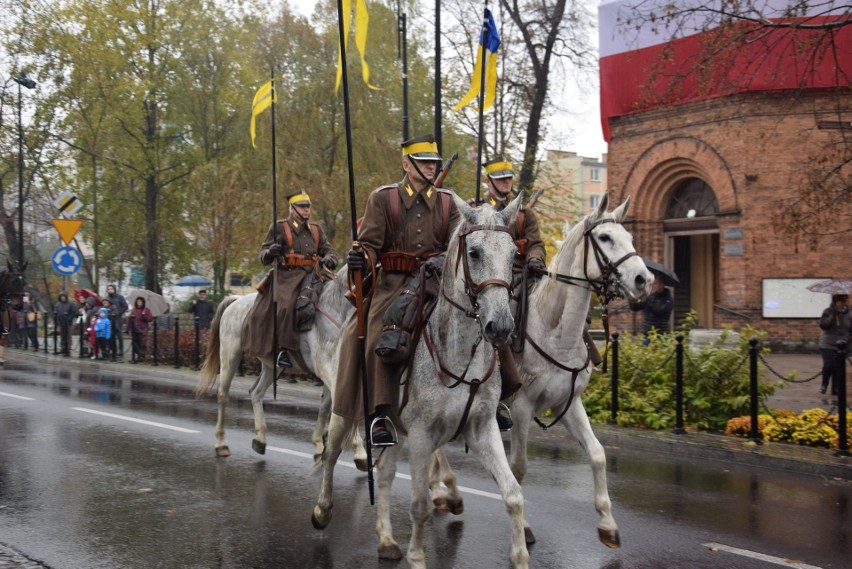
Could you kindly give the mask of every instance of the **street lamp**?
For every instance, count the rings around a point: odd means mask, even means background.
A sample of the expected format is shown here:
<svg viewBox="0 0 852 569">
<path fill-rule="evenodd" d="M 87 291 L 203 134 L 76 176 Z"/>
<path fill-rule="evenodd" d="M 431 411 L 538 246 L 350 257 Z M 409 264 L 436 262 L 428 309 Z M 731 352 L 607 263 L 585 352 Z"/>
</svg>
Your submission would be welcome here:
<svg viewBox="0 0 852 569">
<path fill-rule="evenodd" d="M 24 271 L 24 242 L 23 219 L 23 168 L 24 164 L 23 151 L 22 103 L 22 97 L 21 86 L 31 89 L 36 88 L 36 82 L 27 76 L 25 72 L 21 72 L 17 77 L 12 78 L 18 85 L 18 134 L 19 156 L 18 172 L 19 192 L 18 191 L 19 202 L 18 219 L 19 231 L 18 270 Z"/>
</svg>

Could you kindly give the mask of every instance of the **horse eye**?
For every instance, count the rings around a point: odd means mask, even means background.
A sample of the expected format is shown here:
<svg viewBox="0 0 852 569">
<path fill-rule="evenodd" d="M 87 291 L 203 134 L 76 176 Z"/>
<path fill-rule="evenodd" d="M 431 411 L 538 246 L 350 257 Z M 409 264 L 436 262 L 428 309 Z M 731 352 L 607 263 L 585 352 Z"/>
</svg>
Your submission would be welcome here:
<svg viewBox="0 0 852 569">
<path fill-rule="evenodd" d="M 468 255 L 471 260 L 478 261 L 481 257 L 480 251 L 476 249 L 471 249 L 468 251 Z"/>
<path fill-rule="evenodd" d="M 608 243 L 612 242 L 612 240 L 609 234 L 607 233 L 603 233 L 598 236 L 599 241 L 604 243 Z"/>
</svg>

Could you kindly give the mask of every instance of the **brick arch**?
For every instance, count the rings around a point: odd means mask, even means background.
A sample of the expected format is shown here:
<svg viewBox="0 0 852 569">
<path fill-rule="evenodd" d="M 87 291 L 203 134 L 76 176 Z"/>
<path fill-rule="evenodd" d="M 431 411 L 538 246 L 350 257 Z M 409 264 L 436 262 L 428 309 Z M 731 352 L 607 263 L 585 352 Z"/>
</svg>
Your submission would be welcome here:
<svg viewBox="0 0 852 569">
<path fill-rule="evenodd" d="M 713 189 L 721 212 L 735 211 L 738 209 L 736 187 L 729 167 L 716 149 L 700 139 L 692 137 L 676 137 L 661 141 L 649 148 L 635 161 L 627 175 L 622 192 L 623 196 L 632 195 L 634 200 L 633 217 L 645 221 L 661 221 L 664 217 L 673 192 L 679 181 L 693 177 L 703 180 Z"/>
</svg>

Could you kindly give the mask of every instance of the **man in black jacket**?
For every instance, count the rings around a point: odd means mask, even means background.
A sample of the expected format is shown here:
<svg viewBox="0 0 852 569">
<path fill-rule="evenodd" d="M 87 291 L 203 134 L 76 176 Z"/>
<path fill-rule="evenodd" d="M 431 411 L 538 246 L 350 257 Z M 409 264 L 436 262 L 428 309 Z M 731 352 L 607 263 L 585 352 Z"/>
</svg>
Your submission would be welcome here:
<svg viewBox="0 0 852 569">
<path fill-rule="evenodd" d="M 58 296 L 58 300 L 54 307 L 54 321 L 56 329 L 60 339 L 62 355 L 66 357 L 70 356 L 70 333 L 74 318 L 77 316 L 77 307 L 68 298 L 66 291 L 61 291 Z"/>
<path fill-rule="evenodd" d="M 124 352 L 123 333 L 123 327 L 124 317 L 129 307 L 124 296 L 117 293 L 116 284 L 108 284 L 107 289 L 108 297 L 113 308 L 111 315 L 114 319 L 112 331 L 114 339 L 115 350 L 112 355 L 123 356 Z"/>
<path fill-rule="evenodd" d="M 212 302 L 207 299 L 207 290 L 200 290 L 198 293 L 198 298 L 193 300 L 189 308 L 189 312 L 194 314 L 200 329 L 209 329 L 211 325 L 215 312 L 215 308 Z"/>
</svg>

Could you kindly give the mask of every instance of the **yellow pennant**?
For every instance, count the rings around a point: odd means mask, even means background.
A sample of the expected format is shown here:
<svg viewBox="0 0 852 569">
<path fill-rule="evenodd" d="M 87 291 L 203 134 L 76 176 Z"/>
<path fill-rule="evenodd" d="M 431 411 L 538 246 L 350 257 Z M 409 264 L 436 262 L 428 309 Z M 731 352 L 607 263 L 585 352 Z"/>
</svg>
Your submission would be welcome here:
<svg viewBox="0 0 852 569">
<path fill-rule="evenodd" d="M 250 125 L 250 135 L 253 148 L 256 148 L 255 140 L 256 136 L 256 117 L 277 101 L 277 94 L 274 89 L 273 81 L 270 80 L 258 89 L 254 97 L 252 104 L 252 109 Z"/>
<path fill-rule="evenodd" d="M 370 84 L 369 79 L 370 71 L 365 56 L 367 38 L 368 34 L 369 20 L 369 16 L 366 4 L 366 0 L 356 0 L 355 17 L 355 43 L 360 55 L 363 82 L 371 89 L 376 90 L 382 90 Z M 348 44 L 348 37 L 351 20 L 351 0 L 342 0 L 344 39 L 344 50 Z M 338 62 L 336 75 L 335 92 L 339 91 L 340 84 L 342 80 L 342 56 L 339 44 L 338 45 Z"/>
</svg>

